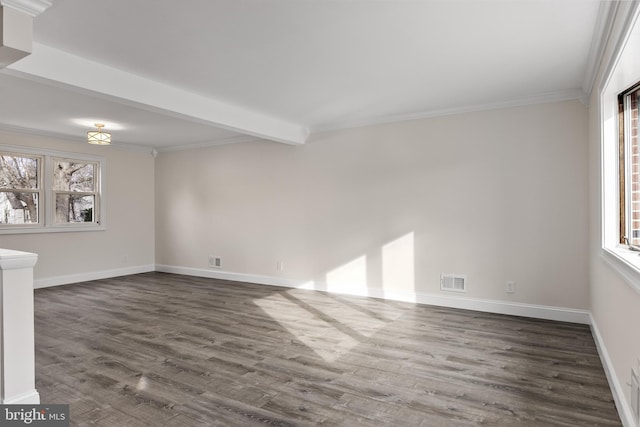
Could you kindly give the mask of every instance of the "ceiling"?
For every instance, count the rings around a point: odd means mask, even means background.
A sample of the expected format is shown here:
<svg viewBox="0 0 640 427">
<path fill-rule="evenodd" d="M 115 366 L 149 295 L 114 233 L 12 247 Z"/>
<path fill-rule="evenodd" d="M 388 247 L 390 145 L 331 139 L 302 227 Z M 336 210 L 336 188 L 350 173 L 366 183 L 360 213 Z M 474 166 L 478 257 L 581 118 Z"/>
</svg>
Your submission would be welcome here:
<svg viewBox="0 0 640 427">
<path fill-rule="evenodd" d="M 584 99 L 590 92 L 611 2 L 592 0 L 192 0 L 180 2 L 164 0 L 53 0 L 53 4 L 34 19 L 34 53 L 0 71 L 0 128 L 39 133 L 80 140 L 95 121 L 105 122 L 117 145 L 163 150 L 229 143 L 258 138 L 292 144 L 303 144 L 311 132 L 487 108 L 568 99 Z"/>
</svg>

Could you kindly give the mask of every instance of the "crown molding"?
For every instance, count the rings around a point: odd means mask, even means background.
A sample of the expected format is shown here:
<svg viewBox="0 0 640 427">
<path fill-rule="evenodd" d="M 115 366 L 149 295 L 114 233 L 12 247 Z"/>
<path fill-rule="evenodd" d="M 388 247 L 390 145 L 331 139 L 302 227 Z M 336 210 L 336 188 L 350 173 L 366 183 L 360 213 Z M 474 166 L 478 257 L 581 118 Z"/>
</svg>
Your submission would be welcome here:
<svg viewBox="0 0 640 427">
<path fill-rule="evenodd" d="M 625 2 L 624 7 L 616 7 L 614 19 L 620 19 L 619 27 L 615 33 L 610 34 L 612 48 L 608 49 L 610 53 L 605 58 L 603 54 L 604 69 L 602 73 L 603 78 L 599 80 L 598 90 L 601 94 L 609 83 L 614 69 L 617 65 L 623 50 L 624 45 L 626 44 L 635 24 L 640 16 L 640 1 L 634 0 L 629 2 Z"/>
<path fill-rule="evenodd" d="M 571 89 L 534 95 L 526 97 L 490 103 L 456 107 L 445 109 L 431 110 L 413 114 L 384 116 L 375 118 L 349 122 L 333 123 L 317 126 L 312 128 L 312 133 L 338 130 L 361 127 L 405 121 L 431 118 L 475 112 L 539 104 L 576 100 L 585 104 L 586 94 L 579 89 Z"/>
<path fill-rule="evenodd" d="M 593 35 L 584 78 L 582 85 L 582 89 L 587 100 L 590 98 L 598 72 L 601 66 L 604 56 L 606 47 L 610 39 L 615 19 L 620 3 L 618 2 L 602 2 L 600 5 Z"/>
<path fill-rule="evenodd" d="M 48 8 L 52 5 L 52 0 L 0 0 L 0 5 L 4 7 L 8 7 L 24 13 L 29 15 L 35 17 L 44 12 Z"/>
</svg>

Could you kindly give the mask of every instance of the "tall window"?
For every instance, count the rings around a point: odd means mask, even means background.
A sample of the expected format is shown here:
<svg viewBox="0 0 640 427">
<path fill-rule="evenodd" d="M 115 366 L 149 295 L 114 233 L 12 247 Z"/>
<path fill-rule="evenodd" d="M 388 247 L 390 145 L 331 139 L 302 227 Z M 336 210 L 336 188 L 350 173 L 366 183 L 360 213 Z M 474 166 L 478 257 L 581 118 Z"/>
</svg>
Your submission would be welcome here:
<svg viewBox="0 0 640 427">
<path fill-rule="evenodd" d="M 97 157 L 46 151 L 42 152 L 25 148 L 0 146 L 0 234 L 12 233 L 64 231 L 101 230 L 106 228 L 104 220 L 105 214 L 104 180 L 105 160 Z"/>
<path fill-rule="evenodd" d="M 640 92 L 640 83 L 619 95 L 618 99 L 620 144 L 619 153 L 620 205 L 620 243 L 635 246 L 640 246 L 640 148 L 638 138 L 638 99 Z"/>
</svg>

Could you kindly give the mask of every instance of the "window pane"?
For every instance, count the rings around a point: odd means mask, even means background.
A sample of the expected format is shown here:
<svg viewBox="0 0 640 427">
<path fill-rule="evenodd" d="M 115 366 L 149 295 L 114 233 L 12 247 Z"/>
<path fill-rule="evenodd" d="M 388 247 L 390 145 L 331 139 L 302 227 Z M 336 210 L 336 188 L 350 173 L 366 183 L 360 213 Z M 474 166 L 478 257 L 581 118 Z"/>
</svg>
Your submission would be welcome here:
<svg viewBox="0 0 640 427">
<path fill-rule="evenodd" d="M 0 188 L 9 189 L 38 189 L 38 159 L 36 158 L 5 155 L 0 155 Z"/>
<path fill-rule="evenodd" d="M 56 191 L 67 191 L 90 192 L 95 191 L 95 164 L 91 163 L 82 163 L 70 161 L 56 161 L 54 164 L 54 176 L 53 189 Z"/>
<path fill-rule="evenodd" d="M 629 94 L 627 117 L 629 121 L 627 131 L 627 142 L 629 151 L 630 165 L 630 189 L 631 193 L 630 214 L 631 224 L 629 236 L 632 244 L 636 245 L 640 245 L 640 151 L 638 142 L 638 98 L 639 90 Z"/>
<path fill-rule="evenodd" d="M 91 195 L 56 194 L 56 223 L 94 222 L 94 214 L 95 196 Z"/>
<path fill-rule="evenodd" d="M 0 192 L 0 224 L 38 224 L 38 193 Z"/>
</svg>

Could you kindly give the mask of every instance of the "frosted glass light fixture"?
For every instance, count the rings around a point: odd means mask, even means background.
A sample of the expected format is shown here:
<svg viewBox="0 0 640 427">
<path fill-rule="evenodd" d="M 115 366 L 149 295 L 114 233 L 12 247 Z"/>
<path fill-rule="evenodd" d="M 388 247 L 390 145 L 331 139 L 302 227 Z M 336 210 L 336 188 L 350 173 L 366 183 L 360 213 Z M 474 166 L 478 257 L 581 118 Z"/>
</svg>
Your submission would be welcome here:
<svg viewBox="0 0 640 427">
<path fill-rule="evenodd" d="M 111 134 L 107 132 L 103 132 L 102 129 L 105 125 L 100 123 L 95 123 L 95 127 L 99 130 L 95 131 L 87 131 L 87 141 L 89 144 L 100 145 L 109 145 L 111 142 Z"/>
</svg>

